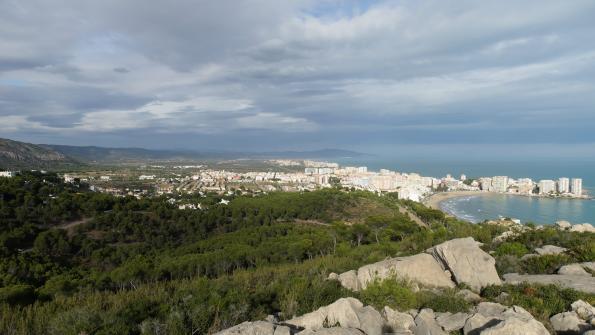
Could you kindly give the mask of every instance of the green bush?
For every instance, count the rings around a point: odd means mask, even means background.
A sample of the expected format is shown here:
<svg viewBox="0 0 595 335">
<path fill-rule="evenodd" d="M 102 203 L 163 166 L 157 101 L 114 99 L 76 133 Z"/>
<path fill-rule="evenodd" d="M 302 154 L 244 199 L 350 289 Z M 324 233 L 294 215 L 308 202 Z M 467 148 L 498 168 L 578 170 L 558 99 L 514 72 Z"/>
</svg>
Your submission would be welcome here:
<svg viewBox="0 0 595 335">
<path fill-rule="evenodd" d="M 563 254 L 557 255 L 545 255 L 537 257 L 532 257 L 521 261 L 521 265 L 524 273 L 531 274 L 553 274 L 557 269 L 563 265 L 570 263 L 574 261 L 570 256 Z"/>
<path fill-rule="evenodd" d="M 408 282 L 402 280 L 392 279 L 387 279 L 383 281 L 376 281 L 368 285 L 367 288 L 360 293 L 360 297 L 364 303 L 374 306 L 378 309 L 382 309 L 385 305 L 401 311 L 418 307 L 419 303 L 417 294 L 412 291 Z"/>
<path fill-rule="evenodd" d="M 509 305 L 518 305 L 524 308 L 534 316 L 544 322 L 548 322 L 550 316 L 569 310 L 572 302 L 581 299 L 591 304 L 595 304 L 595 295 L 583 293 L 570 289 L 566 289 L 553 285 L 540 285 L 524 283 L 519 285 L 512 285 L 492 286 L 485 288 L 482 292 L 482 297 L 492 300 L 497 300 L 502 292 L 508 293 L 507 299 L 499 302 Z"/>
<path fill-rule="evenodd" d="M 501 244 L 495 249 L 495 254 L 498 256 L 508 255 L 512 255 L 518 257 L 520 257 L 528 253 L 529 251 L 526 246 L 518 242 L 505 242 Z"/>
<path fill-rule="evenodd" d="M 0 288 L 0 304 L 4 303 L 13 304 L 17 304 L 24 305 L 32 303 L 35 299 L 35 290 L 33 286 L 29 285 L 12 285 L 4 288 Z"/>
</svg>

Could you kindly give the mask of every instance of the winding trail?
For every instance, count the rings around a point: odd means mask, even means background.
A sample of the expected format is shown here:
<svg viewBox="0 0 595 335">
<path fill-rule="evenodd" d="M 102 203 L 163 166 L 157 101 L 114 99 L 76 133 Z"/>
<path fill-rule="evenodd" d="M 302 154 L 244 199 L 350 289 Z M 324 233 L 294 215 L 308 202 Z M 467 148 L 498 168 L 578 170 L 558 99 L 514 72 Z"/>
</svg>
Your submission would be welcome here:
<svg viewBox="0 0 595 335">
<path fill-rule="evenodd" d="M 399 204 L 397 204 L 400 213 L 408 215 L 411 220 L 421 227 L 426 228 L 430 228 L 429 225 L 422 221 L 414 212 L 407 208 Z"/>
</svg>

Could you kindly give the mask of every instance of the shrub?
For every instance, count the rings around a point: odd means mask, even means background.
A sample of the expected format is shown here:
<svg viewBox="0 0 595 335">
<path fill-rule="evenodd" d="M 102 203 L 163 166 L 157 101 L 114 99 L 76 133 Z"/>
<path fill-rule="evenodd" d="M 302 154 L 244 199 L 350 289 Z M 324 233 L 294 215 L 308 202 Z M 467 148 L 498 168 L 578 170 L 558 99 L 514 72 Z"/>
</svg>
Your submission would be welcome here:
<svg viewBox="0 0 595 335">
<path fill-rule="evenodd" d="M 520 257 L 528 253 L 529 251 L 526 246 L 518 242 L 505 242 L 501 244 L 495 249 L 496 256 L 500 256 L 507 255 L 512 255 L 518 257 Z"/>
<path fill-rule="evenodd" d="M 24 305 L 32 303 L 35 299 L 35 291 L 33 286 L 29 285 L 12 285 L 4 288 L 0 288 L 0 303 L 17 304 Z"/>
<path fill-rule="evenodd" d="M 418 297 L 410 288 L 410 284 L 402 280 L 392 279 L 387 279 L 382 282 L 378 280 L 367 286 L 367 288 L 361 292 L 361 298 L 364 303 L 371 305 L 381 310 L 385 305 L 398 310 L 405 310 L 415 308 L 419 305 Z"/>
</svg>

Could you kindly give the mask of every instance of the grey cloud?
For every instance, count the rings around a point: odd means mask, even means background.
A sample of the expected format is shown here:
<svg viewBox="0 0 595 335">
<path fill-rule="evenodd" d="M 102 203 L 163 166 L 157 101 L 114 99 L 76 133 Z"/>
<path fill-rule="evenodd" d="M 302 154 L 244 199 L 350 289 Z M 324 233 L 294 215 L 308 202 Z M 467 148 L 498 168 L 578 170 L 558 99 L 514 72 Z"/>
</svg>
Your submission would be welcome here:
<svg viewBox="0 0 595 335">
<path fill-rule="evenodd" d="M 595 33 L 595 4 L 591 1 L 560 2 L 556 1 L 447 1 L 427 0 L 414 2 L 382 1 L 363 6 L 359 2 L 319 1 L 176 1 L 164 9 L 163 4 L 136 0 L 83 3 L 66 1 L 0 1 L 0 116 L 19 123 L 14 135 L 32 134 L 37 138 L 69 139 L 92 136 L 101 144 L 136 136 L 150 145 L 195 146 L 211 139 L 221 146 L 252 150 L 254 146 L 293 145 L 343 147 L 425 143 L 543 143 L 547 141 L 593 143 L 595 138 L 587 128 L 595 124 L 592 107 L 595 103 L 595 48 L 588 42 Z M 102 121 L 106 115 L 121 121 L 113 127 Z M 157 102 L 163 103 L 167 109 L 150 107 Z M 271 144 L 272 135 L 279 140 Z"/>
</svg>

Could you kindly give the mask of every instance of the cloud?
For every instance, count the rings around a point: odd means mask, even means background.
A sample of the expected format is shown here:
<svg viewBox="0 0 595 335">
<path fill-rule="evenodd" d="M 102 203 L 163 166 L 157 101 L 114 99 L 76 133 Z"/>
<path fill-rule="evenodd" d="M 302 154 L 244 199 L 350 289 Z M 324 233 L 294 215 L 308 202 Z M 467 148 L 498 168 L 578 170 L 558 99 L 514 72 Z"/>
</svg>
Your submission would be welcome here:
<svg viewBox="0 0 595 335">
<path fill-rule="evenodd" d="M 83 140 L 116 145 L 131 137 L 147 146 L 192 147 L 212 142 L 224 148 L 245 149 L 285 146 L 295 148 L 385 146 L 391 145 L 471 142 L 498 145 L 509 143 L 594 143 L 595 137 L 585 126 L 595 124 L 593 89 L 595 85 L 594 48 L 589 41 L 595 33 L 595 4 L 591 1 L 435 1 L 277 1 L 269 0 L 173 1 L 164 11 L 163 4 L 137 0 L 92 2 L 0 0 L 0 131 L 9 136 L 63 142 Z"/>
</svg>

